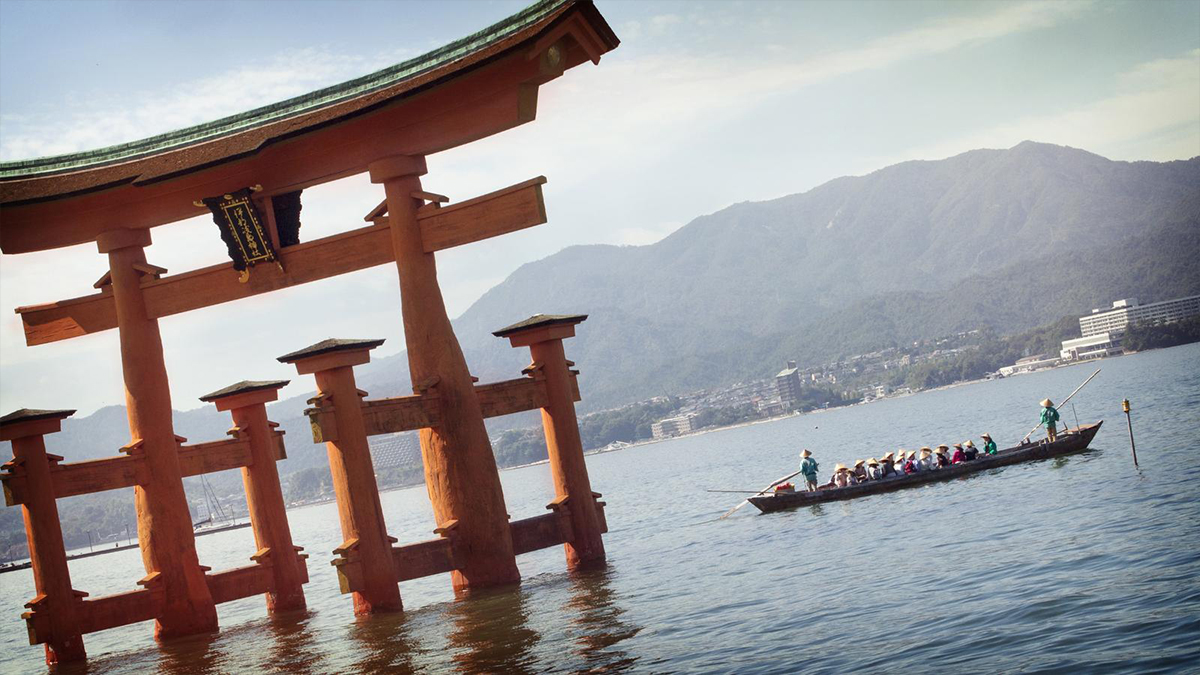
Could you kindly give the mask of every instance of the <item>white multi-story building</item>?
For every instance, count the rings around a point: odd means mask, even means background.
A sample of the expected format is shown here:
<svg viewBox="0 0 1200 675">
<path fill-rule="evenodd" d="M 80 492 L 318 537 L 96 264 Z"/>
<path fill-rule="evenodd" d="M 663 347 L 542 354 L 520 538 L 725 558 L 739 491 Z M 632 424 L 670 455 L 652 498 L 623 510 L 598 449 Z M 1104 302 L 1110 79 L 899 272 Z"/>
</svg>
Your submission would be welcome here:
<svg viewBox="0 0 1200 675">
<path fill-rule="evenodd" d="M 1096 336 L 1106 333 L 1118 339 L 1131 323 L 1164 323 L 1178 320 L 1200 314 L 1200 295 L 1140 305 L 1136 298 L 1123 299 L 1113 302 L 1111 309 L 1094 309 L 1091 314 L 1080 318 L 1081 336 L 1085 338 Z"/>
<path fill-rule="evenodd" d="M 1098 358 L 1121 353 L 1122 349 L 1119 338 L 1112 337 L 1110 333 L 1106 332 L 1100 334 L 1063 341 L 1060 356 L 1063 360 L 1082 360 L 1094 358 Z"/>
<path fill-rule="evenodd" d="M 692 424 L 695 413 L 689 413 L 687 414 L 661 420 L 652 424 L 652 432 L 653 438 L 658 439 L 690 433 L 693 429 Z"/>
</svg>

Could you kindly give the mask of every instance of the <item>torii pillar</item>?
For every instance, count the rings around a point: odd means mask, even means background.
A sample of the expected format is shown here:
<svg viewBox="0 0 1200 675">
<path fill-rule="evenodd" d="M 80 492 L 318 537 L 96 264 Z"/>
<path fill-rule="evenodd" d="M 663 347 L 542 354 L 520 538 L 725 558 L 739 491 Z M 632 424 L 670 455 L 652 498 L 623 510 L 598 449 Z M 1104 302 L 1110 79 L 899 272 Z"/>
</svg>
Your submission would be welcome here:
<svg viewBox="0 0 1200 675">
<path fill-rule="evenodd" d="M 159 639 L 216 631 L 218 627 L 215 605 L 196 551 L 195 540 L 178 458 L 178 442 L 173 429 L 171 400 L 158 321 L 148 316 L 141 285 L 142 276 L 158 271 L 147 263 L 143 248 L 151 243 L 149 229 L 119 229 L 102 233 L 97 239 L 99 252 L 108 255 L 111 284 L 117 318 L 128 417 L 132 441 L 129 452 L 143 455 L 149 480 L 135 487 L 138 536 L 146 573 L 160 573 L 164 589 L 162 609 L 156 619 L 155 636 Z"/>
<path fill-rule="evenodd" d="M 496 337 L 508 338 L 513 348 L 528 346 L 531 351 L 532 363 L 528 372 L 544 378 L 548 404 L 541 409 L 549 462 L 557 499 L 565 502 L 571 519 L 573 539 L 564 544 L 568 566 L 572 570 L 605 565 L 605 556 L 600 521 L 596 503 L 597 494 L 592 491 L 585 461 L 574 403 L 570 367 L 574 364 L 565 358 L 563 340 L 575 336 L 575 326 L 586 319 L 587 315 L 536 315 L 528 319 L 495 332 Z"/>
<path fill-rule="evenodd" d="M 11 441 L 15 467 L 13 472 L 24 474 L 26 484 L 25 499 L 22 507 L 34 580 L 36 596 L 27 606 L 32 610 L 25 616 L 32 620 L 35 614 L 48 617 L 50 637 L 44 644 L 46 664 L 84 660 L 86 655 L 77 617 L 77 594 L 72 587 L 51 474 L 51 462 L 62 458 L 46 454 L 43 435 L 60 431 L 61 421 L 76 412 L 72 410 L 20 410 L 0 418 L 0 441 Z"/>
<path fill-rule="evenodd" d="M 413 391 L 436 393 L 440 411 L 440 425 L 420 430 L 420 437 L 426 484 L 438 526 L 457 520 L 458 553 L 461 567 L 451 574 L 455 591 L 520 582 L 498 470 L 470 373 L 447 314 L 438 282 L 434 254 L 425 248 L 416 212 L 425 203 L 420 178 L 427 172 L 424 157 L 394 156 L 368 164 L 372 182 L 384 185 L 395 258 L 399 276 L 403 322 Z"/>
<path fill-rule="evenodd" d="M 353 591 L 354 613 L 358 615 L 401 610 L 403 606 L 398 586 L 399 581 L 392 548 L 393 539 L 387 534 L 361 407 L 362 392 L 356 388 L 353 366 L 369 363 L 371 351 L 385 340 L 340 340 L 330 339 L 277 358 L 280 362 L 294 364 L 299 374 L 314 374 L 320 398 L 334 407 L 336 423 L 336 438 L 326 441 L 330 470 L 344 543 L 333 552 L 342 557 L 333 564 L 350 565 L 356 570 L 351 576 L 362 580 Z"/>
<path fill-rule="evenodd" d="M 218 411 L 230 411 L 235 425 L 234 433 L 239 437 L 248 437 L 252 458 L 251 463 L 241 468 L 250 519 L 257 549 L 256 557 L 266 554 L 273 578 L 272 589 L 265 595 L 269 612 L 282 612 L 306 609 L 302 584 L 307 581 L 307 570 L 299 553 L 302 549 L 293 545 L 277 468 L 276 435 L 266 413 L 266 403 L 277 400 L 279 390 L 290 382 L 289 381 L 244 381 L 201 397 L 201 401 L 214 403 Z"/>
</svg>

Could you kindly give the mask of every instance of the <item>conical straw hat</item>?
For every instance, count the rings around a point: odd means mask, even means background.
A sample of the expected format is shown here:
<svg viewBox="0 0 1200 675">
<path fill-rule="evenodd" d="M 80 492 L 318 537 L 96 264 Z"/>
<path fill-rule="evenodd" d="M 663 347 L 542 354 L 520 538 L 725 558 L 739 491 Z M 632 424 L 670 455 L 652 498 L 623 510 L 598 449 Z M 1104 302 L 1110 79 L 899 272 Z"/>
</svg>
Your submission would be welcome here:
<svg viewBox="0 0 1200 675">
<path fill-rule="evenodd" d="M 875 459 L 876 458 L 872 458 L 865 462 L 869 465 L 875 466 L 879 465 L 879 460 Z"/>
<path fill-rule="evenodd" d="M 801 452 L 801 456 L 805 458 L 809 457 L 812 453 L 807 449 L 805 449 Z"/>
<path fill-rule="evenodd" d="M 1041 404 L 1044 407 L 1052 407 L 1053 405 L 1052 401 L 1051 400 L 1047 398 L 1042 401 Z"/>
<path fill-rule="evenodd" d="M 855 467 L 862 466 L 865 462 L 866 461 L 862 459 L 858 459 L 854 464 Z"/>
<path fill-rule="evenodd" d="M 836 472 L 845 471 L 849 469 L 844 464 L 838 463 L 835 467 L 834 471 Z"/>
</svg>

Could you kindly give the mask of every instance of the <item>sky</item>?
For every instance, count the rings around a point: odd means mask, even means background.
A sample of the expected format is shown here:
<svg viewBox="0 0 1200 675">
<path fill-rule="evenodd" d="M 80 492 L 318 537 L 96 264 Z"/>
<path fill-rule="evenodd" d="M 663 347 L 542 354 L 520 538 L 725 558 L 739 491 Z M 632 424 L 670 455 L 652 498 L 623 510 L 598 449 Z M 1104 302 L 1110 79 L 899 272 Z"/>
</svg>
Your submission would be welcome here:
<svg viewBox="0 0 1200 675">
<path fill-rule="evenodd" d="M 544 174 L 548 224 L 437 254 L 440 281 L 452 319 L 520 266 L 578 244 L 649 245 L 697 217 L 737 203 L 800 193 L 843 175 L 861 175 L 904 160 L 943 158 L 977 148 L 1007 148 L 1027 139 L 1082 148 L 1117 161 L 1170 161 L 1200 156 L 1200 2 L 621 2 L 595 2 L 623 43 L 594 66 L 587 62 L 541 88 L 536 122 L 430 157 L 423 187 L 459 201 Z M 409 2 L 149 2 L 0 0 L 0 161 L 95 149 L 197 124 L 331 85 L 424 53 L 518 11 L 526 3 L 506 1 Z M 327 337 L 388 339 L 375 355 L 397 354 L 404 345 L 396 270 L 390 265 L 160 320 L 174 408 L 200 407 L 199 396 L 243 379 L 293 379 L 283 397 L 312 391 L 315 383 L 274 358 Z M 116 330 L 28 348 L 13 308 L 87 295 L 108 266 L 93 244 L 0 258 L 0 414 L 20 408 L 76 408 L 83 414 L 124 401 Z M 362 174 L 304 191 L 302 241 L 353 228 L 383 196 Z M 155 228 L 147 259 L 176 273 L 226 260 L 215 224 L 206 216 Z"/>
</svg>

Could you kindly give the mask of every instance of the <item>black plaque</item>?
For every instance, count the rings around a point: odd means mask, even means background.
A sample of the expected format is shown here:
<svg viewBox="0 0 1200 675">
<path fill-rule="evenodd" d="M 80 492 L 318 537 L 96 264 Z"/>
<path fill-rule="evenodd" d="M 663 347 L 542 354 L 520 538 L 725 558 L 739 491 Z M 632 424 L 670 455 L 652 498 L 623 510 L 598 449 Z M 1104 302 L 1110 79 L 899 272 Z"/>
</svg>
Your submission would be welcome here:
<svg viewBox="0 0 1200 675">
<path fill-rule="evenodd" d="M 251 190 L 247 188 L 217 197 L 207 198 L 202 200 L 212 213 L 235 269 L 242 271 L 261 262 L 277 261 L 273 246 L 251 197 Z"/>
</svg>

